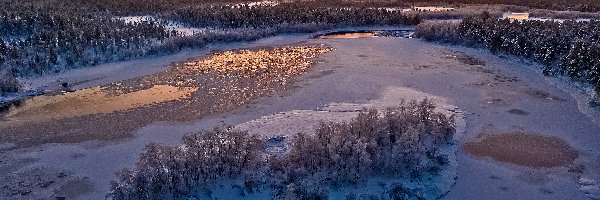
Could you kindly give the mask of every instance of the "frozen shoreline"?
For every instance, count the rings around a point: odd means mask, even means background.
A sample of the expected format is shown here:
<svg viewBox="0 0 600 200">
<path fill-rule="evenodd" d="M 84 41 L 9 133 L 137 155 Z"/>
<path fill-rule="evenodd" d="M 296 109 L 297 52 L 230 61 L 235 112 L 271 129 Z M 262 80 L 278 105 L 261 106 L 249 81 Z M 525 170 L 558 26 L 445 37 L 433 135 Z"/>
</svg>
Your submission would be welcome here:
<svg viewBox="0 0 600 200">
<path fill-rule="evenodd" d="M 0 105 L 20 100 L 50 92 L 59 91 L 63 89 L 61 83 L 68 83 L 70 89 L 77 90 L 102 85 L 157 73 L 170 68 L 175 64 L 185 62 L 192 59 L 204 58 L 214 52 L 236 49 L 238 49 L 288 45 L 304 42 L 309 38 L 326 33 L 342 31 L 371 30 L 414 30 L 413 26 L 366 26 L 364 27 L 350 27 L 327 30 L 306 34 L 285 34 L 264 38 L 250 42 L 237 42 L 229 43 L 211 44 L 204 48 L 194 49 L 186 49 L 174 54 L 159 56 L 151 56 L 133 60 L 113 62 L 68 70 L 60 73 L 47 75 L 39 77 L 19 78 L 23 87 L 23 91 L 15 94 L 9 94 L 5 96 L 0 96 Z M 140 19 L 129 19 L 130 23 Z"/>
</svg>

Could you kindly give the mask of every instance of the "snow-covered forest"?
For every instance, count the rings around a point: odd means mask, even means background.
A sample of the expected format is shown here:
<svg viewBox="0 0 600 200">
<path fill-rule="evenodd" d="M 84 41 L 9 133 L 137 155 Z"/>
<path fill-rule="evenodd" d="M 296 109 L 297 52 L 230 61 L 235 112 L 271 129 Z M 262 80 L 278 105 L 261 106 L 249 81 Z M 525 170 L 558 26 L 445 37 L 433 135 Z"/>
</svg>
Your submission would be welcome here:
<svg viewBox="0 0 600 200">
<path fill-rule="evenodd" d="M 600 95 L 600 21 L 595 20 L 578 22 L 571 20 L 562 22 L 554 21 L 541 21 L 527 20 L 523 21 L 495 19 L 484 13 L 480 16 L 468 18 L 459 23 L 445 22 L 432 22 L 420 24 L 416 30 L 415 36 L 428 40 L 487 47 L 491 52 L 514 55 L 538 62 L 545 66 L 544 71 L 545 75 L 558 74 L 567 75 L 573 80 L 585 82 L 590 84 L 596 89 L 596 95 Z"/>
<path fill-rule="evenodd" d="M 537 0 L 474 0 L 443 0 L 442 2 L 457 4 L 497 4 L 512 5 L 525 6 L 531 8 L 545 9 L 554 10 L 572 10 L 588 12 L 596 12 L 600 11 L 600 4 L 595 0 Z M 424 2 L 419 0 L 410 0 L 415 2 Z"/>
<path fill-rule="evenodd" d="M 176 52 L 184 48 L 202 47 L 209 43 L 224 42 L 247 41 L 282 33 L 301 32 L 311 32 L 333 27 L 367 25 L 391 25 L 418 24 L 421 20 L 415 16 L 410 16 L 394 11 L 366 8 L 364 3 L 350 7 L 332 6 L 323 6 L 317 3 L 292 2 L 273 5 L 257 6 L 249 6 L 245 4 L 234 6 L 230 3 L 216 3 L 189 1 L 164 2 L 160 1 L 72 1 L 51 0 L 42 2 L 34 1 L 24 1 L 2 0 L 0 11 L 0 74 L 3 78 L 0 87 L 2 93 L 14 92 L 20 89 L 16 77 L 40 76 L 50 73 L 60 72 L 69 69 L 114 61 L 125 60 L 151 55 Z M 159 20 L 170 20 L 197 28 L 209 28 L 217 31 L 208 31 L 190 36 L 183 36 L 174 31 L 169 31 Z M 129 23 L 119 20 L 118 16 L 148 15 L 160 17 L 155 21 L 151 20 Z"/>
<path fill-rule="evenodd" d="M 68 69 L 108 62 L 129 59 L 143 56 L 153 44 L 159 43 L 165 39 L 175 35 L 166 31 L 162 24 L 151 22 L 142 22 L 134 24 L 127 24 L 122 21 L 113 19 L 111 15 L 103 12 L 89 12 L 85 9 L 70 5 L 66 2 L 59 2 L 49 1 L 45 2 L 31 1 L 2 1 L 0 9 L 0 73 L 1 79 L 0 86 L 1 92 L 14 92 L 20 89 L 16 77 L 39 76 L 49 73 L 54 73 Z"/>
<path fill-rule="evenodd" d="M 156 144 L 149 144 L 135 167 L 119 172 L 117 181 L 113 182 L 109 197 L 113 199 L 172 199 L 206 195 L 210 195 L 211 191 L 207 191 L 211 183 L 225 179 L 241 179 L 244 183 L 243 190 L 249 193 L 258 192 L 261 188 L 272 191 L 275 199 L 327 199 L 330 187 L 361 183 L 372 177 L 388 177 L 410 179 L 431 175 L 435 176 L 448 163 L 447 156 L 439 148 L 451 142 L 456 131 L 453 118 L 433 111 L 435 107 L 430 100 L 405 102 L 384 111 L 370 110 L 361 112 L 357 117 L 348 122 L 322 122 L 312 134 L 298 134 L 293 137 L 289 151 L 282 153 L 265 152 L 265 139 L 226 126 L 218 127 L 211 131 L 188 135 L 183 138 L 183 146 L 173 147 Z M 409 198 L 421 198 L 418 192 L 413 192 L 401 185 L 395 185 L 388 193 L 386 199 Z"/>
<path fill-rule="evenodd" d="M 501 12 L 527 9 L 519 6 L 527 6 L 533 8 L 586 11 L 598 11 L 598 5 L 589 0 L 563 1 L 528 1 L 498 0 L 481 2 L 477 0 L 444 1 L 435 3 L 451 5 L 459 8 L 454 12 L 404 12 L 400 9 L 385 9 L 389 8 L 409 8 L 413 5 L 428 4 L 427 1 L 417 0 L 375 1 L 361 2 L 339 0 L 335 1 L 274 1 L 268 4 L 254 4 L 250 1 L 223 1 L 199 0 L 155 1 L 119 0 L 77 1 L 55 0 L 34 1 L 0 0 L 0 78 L 0 90 L 2 94 L 16 92 L 22 89 L 17 78 L 36 76 L 60 72 L 69 69 L 109 62 L 134 59 L 150 55 L 159 55 L 177 52 L 185 48 L 203 47 L 211 43 L 247 41 L 283 33 L 311 32 L 338 27 L 374 25 L 416 25 L 423 19 L 457 19 L 474 15 L 473 9 L 463 8 L 458 3 L 471 4 L 475 3 L 504 4 L 511 6 L 476 8 L 478 12 L 482 9 L 492 12 L 497 17 Z M 193 35 L 183 35 L 166 27 L 165 21 L 173 22 L 196 29 L 213 30 L 200 32 Z M 129 16 L 151 16 L 150 19 L 129 24 L 120 18 Z"/>
</svg>

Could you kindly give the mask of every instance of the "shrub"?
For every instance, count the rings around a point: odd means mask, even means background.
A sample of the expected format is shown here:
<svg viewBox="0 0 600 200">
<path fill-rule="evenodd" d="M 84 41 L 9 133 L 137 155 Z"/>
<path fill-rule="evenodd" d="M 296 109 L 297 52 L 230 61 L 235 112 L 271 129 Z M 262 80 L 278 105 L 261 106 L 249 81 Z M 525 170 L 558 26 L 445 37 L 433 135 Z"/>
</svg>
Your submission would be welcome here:
<svg viewBox="0 0 600 200">
<path fill-rule="evenodd" d="M 458 28 L 461 22 L 443 21 L 427 21 L 416 26 L 415 32 L 415 37 L 421 38 L 430 41 L 438 41 L 452 43 L 461 43 L 463 42 L 458 32 Z"/>
<path fill-rule="evenodd" d="M 451 140 L 455 131 L 453 119 L 441 114 L 432 112 L 434 107 L 431 101 L 425 100 L 420 102 L 413 101 L 408 103 L 403 103 L 399 106 L 390 108 L 381 113 L 376 110 L 370 110 L 363 112 L 347 123 L 324 122 L 319 125 L 314 135 L 297 134 L 294 138 L 290 153 L 278 162 L 272 162 L 271 169 L 283 175 L 284 179 L 283 184 L 306 185 L 313 187 L 332 185 L 354 184 L 363 181 L 368 177 L 375 176 L 409 177 L 416 178 L 427 170 L 426 166 L 445 164 L 438 157 L 437 148 Z M 435 156 L 425 156 L 426 152 L 434 152 Z M 308 179 L 309 183 L 305 183 Z"/>
<path fill-rule="evenodd" d="M 244 191 L 252 191 L 262 185 L 271 186 L 275 191 L 275 199 L 327 199 L 329 186 L 339 186 L 358 183 L 372 176 L 386 176 L 415 179 L 424 173 L 435 174 L 448 160 L 437 151 L 441 146 L 451 141 L 455 131 L 453 118 L 434 112 L 434 104 L 429 100 L 420 101 L 402 102 L 399 106 L 390 108 L 382 112 L 375 110 L 366 110 L 350 121 L 341 123 L 323 122 L 317 127 L 314 134 L 298 134 L 294 136 L 290 152 L 282 155 L 259 156 L 263 142 L 255 136 L 250 136 L 244 131 L 235 130 L 230 127 L 220 126 L 209 132 L 188 135 L 184 137 L 182 147 L 169 147 L 157 144 L 149 144 L 137 163 L 133 168 L 124 170 L 117 174 L 117 181 L 113 182 L 108 197 L 115 199 L 167 199 L 180 198 L 202 191 L 207 194 L 211 193 L 208 184 L 224 178 L 244 178 Z M 392 189 L 391 195 L 417 195 L 416 191 L 400 187 Z M 260 158 L 268 158 L 265 164 Z"/>
<path fill-rule="evenodd" d="M 14 93 L 18 92 L 21 88 L 21 85 L 19 81 L 15 75 L 11 73 L 0 73 L 0 95 L 4 95 L 8 93 Z"/>
<path fill-rule="evenodd" d="M 421 190 L 415 189 L 411 189 L 399 183 L 394 183 L 392 185 L 387 192 L 389 196 L 389 199 L 399 200 L 408 199 L 423 199 L 423 195 Z"/>
<path fill-rule="evenodd" d="M 257 156 L 262 142 L 255 136 L 250 136 L 244 131 L 240 131 L 224 126 L 220 126 L 211 131 L 183 136 L 184 147 L 170 147 L 154 143 L 147 145 L 145 152 L 140 155 L 140 159 L 133 168 L 123 170 L 117 174 L 117 181 L 111 183 L 111 190 L 107 197 L 115 199 L 171 199 L 188 195 L 195 189 L 201 189 L 206 184 L 222 178 L 236 178 L 244 172 L 249 171 L 256 167 L 258 162 Z"/>
</svg>

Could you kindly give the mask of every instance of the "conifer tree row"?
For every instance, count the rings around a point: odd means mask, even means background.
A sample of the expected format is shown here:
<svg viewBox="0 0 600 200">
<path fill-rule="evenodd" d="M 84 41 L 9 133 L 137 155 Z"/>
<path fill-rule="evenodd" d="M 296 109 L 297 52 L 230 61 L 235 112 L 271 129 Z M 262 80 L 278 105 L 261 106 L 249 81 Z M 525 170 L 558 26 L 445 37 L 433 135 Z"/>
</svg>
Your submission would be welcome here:
<svg viewBox="0 0 600 200">
<path fill-rule="evenodd" d="M 418 26 L 416 30 L 416 36 L 428 40 L 465 44 L 484 47 L 495 53 L 509 54 L 533 60 L 544 65 L 544 71 L 545 75 L 556 74 L 564 74 L 577 81 L 588 82 L 594 86 L 597 94 L 600 93 L 600 21 L 578 21 L 568 20 L 563 22 L 555 21 L 540 21 L 532 20 L 520 21 L 490 18 L 487 14 L 476 17 L 467 18 L 458 23 L 425 23 Z"/>
</svg>

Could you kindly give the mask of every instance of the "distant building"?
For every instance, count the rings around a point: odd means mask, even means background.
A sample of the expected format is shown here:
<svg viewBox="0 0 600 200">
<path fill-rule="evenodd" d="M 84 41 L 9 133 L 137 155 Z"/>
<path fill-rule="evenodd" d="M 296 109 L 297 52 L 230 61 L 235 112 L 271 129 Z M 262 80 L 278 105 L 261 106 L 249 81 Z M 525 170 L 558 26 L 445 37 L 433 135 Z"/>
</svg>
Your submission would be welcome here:
<svg viewBox="0 0 600 200">
<path fill-rule="evenodd" d="M 514 13 L 510 12 L 508 13 L 503 13 L 503 17 L 504 19 L 519 20 L 528 20 L 529 18 L 529 13 Z"/>
<path fill-rule="evenodd" d="M 424 6 L 418 7 L 420 6 L 416 6 L 412 9 L 416 11 L 428 12 L 445 11 L 452 11 L 455 9 L 453 8 L 448 7 L 432 6 Z"/>
</svg>

